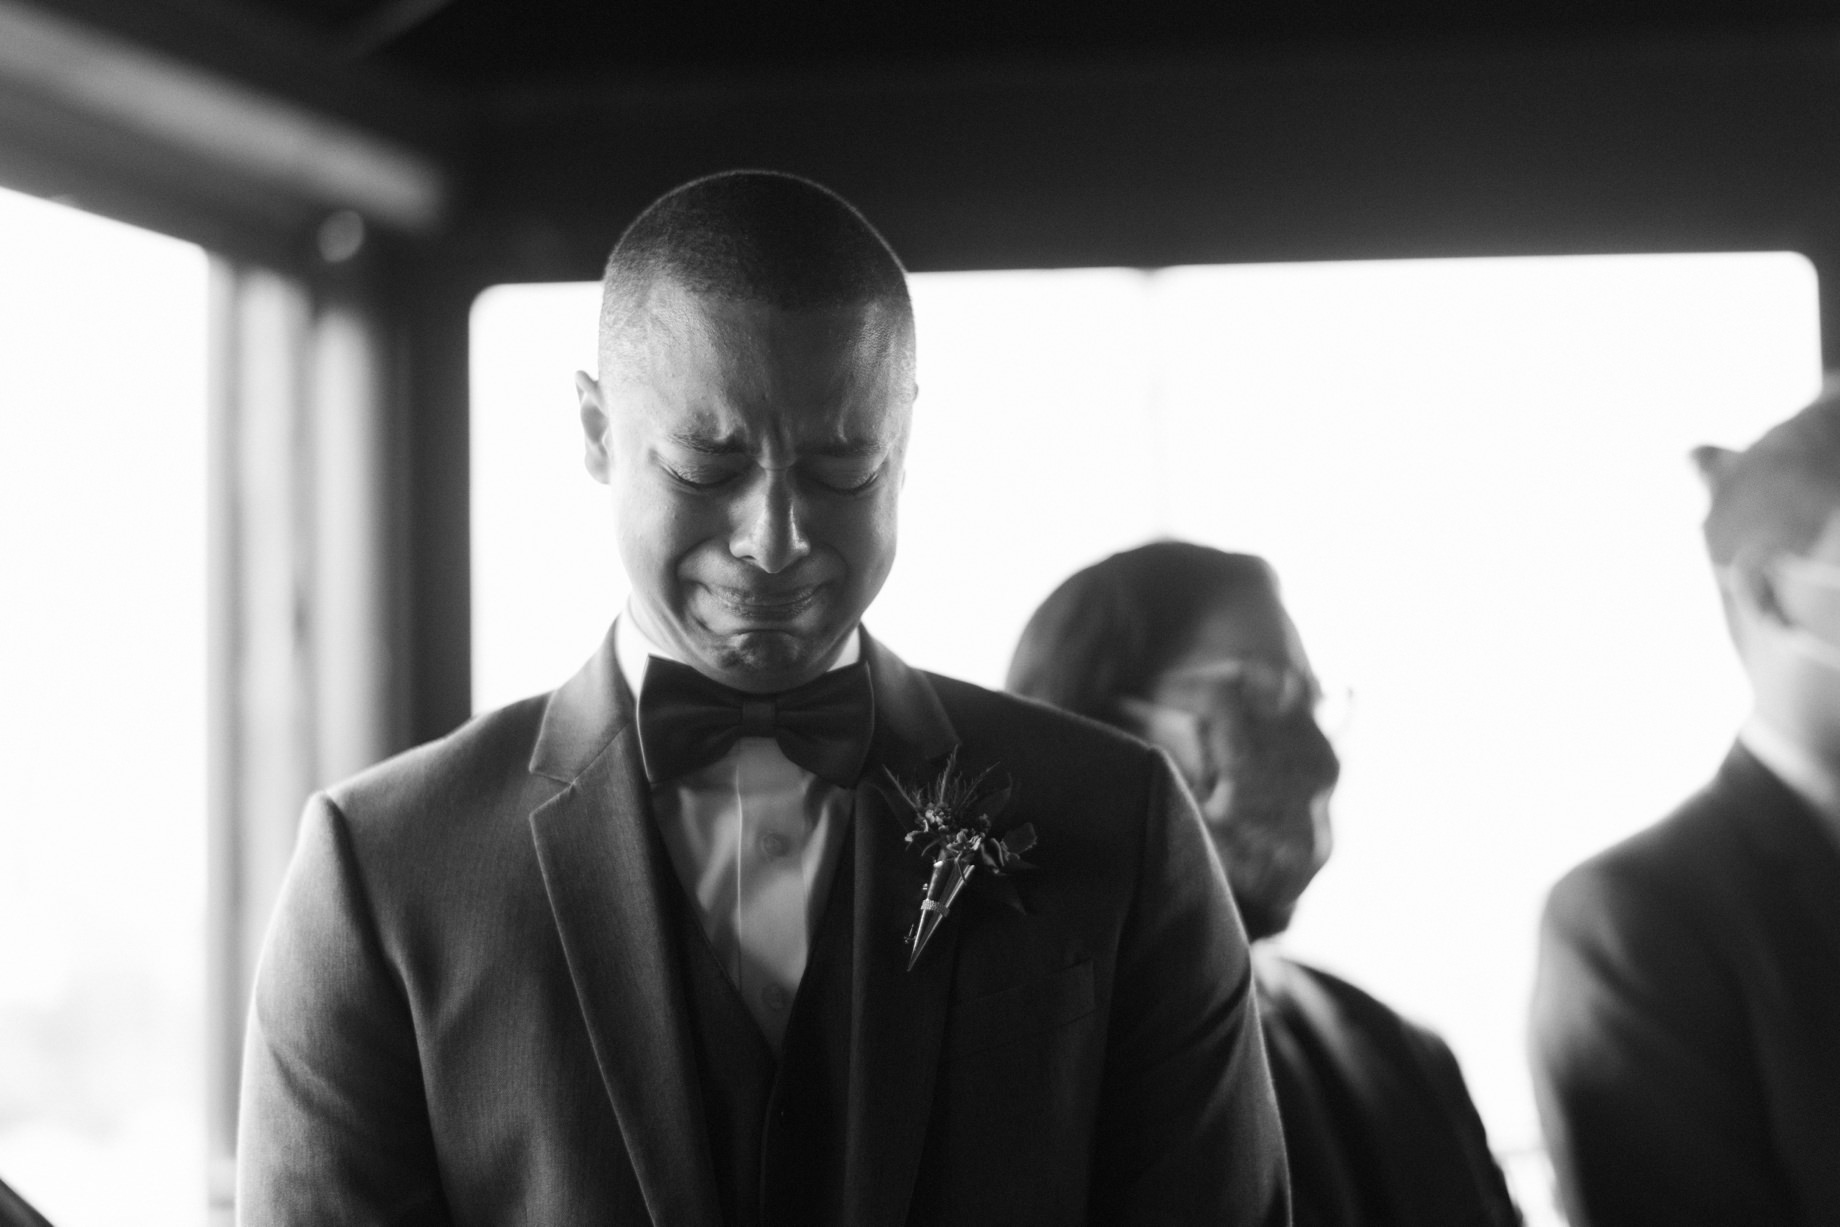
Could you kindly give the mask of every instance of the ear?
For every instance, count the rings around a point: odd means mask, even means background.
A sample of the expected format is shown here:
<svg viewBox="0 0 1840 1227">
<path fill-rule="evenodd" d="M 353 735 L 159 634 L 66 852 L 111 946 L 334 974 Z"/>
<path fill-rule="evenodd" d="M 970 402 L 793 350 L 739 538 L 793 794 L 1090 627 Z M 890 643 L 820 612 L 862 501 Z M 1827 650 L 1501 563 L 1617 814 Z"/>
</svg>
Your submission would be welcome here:
<svg viewBox="0 0 1840 1227">
<path fill-rule="evenodd" d="M 603 484 L 610 484 L 612 459 L 609 447 L 610 420 L 599 381 L 584 371 L 577 371 L 574 377 L 579 403 L 579 413 L 584 439 L 584 464 L 589 474 Z"/>
<path fill-rule="evenodd" d="M 1778 588 L 1777 570 L 1773 557 L 1751 550 L 1742 550 L 1720 573 L 1719 580 L 1727 598 L 1746 622 L 1767 621 L 1783 626 L 1793 621 L 1785 610 Z"/>
<path fill-rule="evenodd" d="M 1701 445 L 1691 450 L 1690 456 L 1708 490 L 1716 491 L 1730 467 L 1741 454 L 1732 450 L 1712 445 Z"/>
</svg>

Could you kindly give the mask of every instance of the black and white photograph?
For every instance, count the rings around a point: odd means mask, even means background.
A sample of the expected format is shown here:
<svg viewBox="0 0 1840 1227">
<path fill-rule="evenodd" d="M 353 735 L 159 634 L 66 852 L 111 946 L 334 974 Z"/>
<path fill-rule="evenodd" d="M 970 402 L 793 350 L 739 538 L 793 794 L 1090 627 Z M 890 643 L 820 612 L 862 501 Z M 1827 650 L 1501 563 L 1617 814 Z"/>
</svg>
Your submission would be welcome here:
<svg viewBox="0 0 1840 1227">
<path fill-rule="evenodd" d="M 1092 1 L 0 0 L 0 777 L 0 1227 L 1216 1227 L 1829 1227 L 1840 1222 L 1840 4 L 1825 0 L 1528 0 L 1486 9 L 1408 0 Z"/>
</svg>

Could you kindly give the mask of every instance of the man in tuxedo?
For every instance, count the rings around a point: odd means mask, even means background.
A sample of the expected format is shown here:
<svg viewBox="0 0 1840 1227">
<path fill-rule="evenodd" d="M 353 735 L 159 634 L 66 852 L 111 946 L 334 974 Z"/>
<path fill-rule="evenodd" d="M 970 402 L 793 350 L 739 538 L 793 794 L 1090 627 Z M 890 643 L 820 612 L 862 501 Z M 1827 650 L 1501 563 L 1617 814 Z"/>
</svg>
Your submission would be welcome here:
<svg viewBox="0 0 1840 1227">
<path fill-rule="evenodd" d="M 1704 530 L 1732 640 L 1752 687 L 1753 710 L 1713 781 L 1664 820 L 1575 868 L 1551 892 L 1544 918 L 1530 1033 L 1535 1086 L 1562 1199 L 1575 1227 L 1805 1225 L 1840 1223 L 1840 802 L 1840 388 L 1831 382 L 1818 400 L 1738 454 L 1709 446 L 1695 451 L 1712 496 Z"/>
<path fill-rule="evenodd" d="M 1341 765 L 1316 716 L 1319 687 L 1270 565 L 1260 558 L 1178 541 L 1160 541 L 1113 555 L 1070 576 L 1035 611 L 1017 646 L 1009 674 L 1010 689 L 1129 730 L 1168 751 L 1194 793 L 1221 856 L 1254 951 L 1255 982 L 1286 1142 L 1296 1227 L 1515 1227 L 1520 1221 L 1454 1057 L 1442 1039 L 1341 978 L 1284 956 L 1268 941 L 1286 930 L 1302 894 L 1328 858 L 1333 840 L 1328 807 Z"/>
<path fill-rule="evenodd" d="M 598 377 L 577 377 L 588 471 L 609 487 L 632 598 L 592 661 L 557 691 L 492 713 L 312 799 L 256 980 L 244 1073 L 238 1195 L 242 1223 L 1007 1224 L 1286 1222 L 1283 1158 L 1242 931 L 1195 810 L 1163 757 L 1107 729 L 906 666 L 859 625 L 891 567 L 914 381 L 913 319 L 900 263 L 862 216 L 826 189 L 786 175 L 742 171 L 688 183 L 657 201 L 625 232 L 607 264 Z M 1023 871 L 976 874 L 922 947 L 910 942 L 930 873 L 890 780 L 921 787 L 982 774 L 1010 789 L 989 833 L 1036 836 Z"/>
</svg>

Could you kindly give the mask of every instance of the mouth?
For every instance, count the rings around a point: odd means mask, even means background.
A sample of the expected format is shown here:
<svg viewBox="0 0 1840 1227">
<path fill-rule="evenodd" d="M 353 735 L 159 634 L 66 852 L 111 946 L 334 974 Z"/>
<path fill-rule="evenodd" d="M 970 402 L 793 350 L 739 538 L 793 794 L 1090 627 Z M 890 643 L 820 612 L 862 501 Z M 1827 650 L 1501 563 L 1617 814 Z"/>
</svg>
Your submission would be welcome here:
<svg viewBox="0 0 1840 1227">
<path fill-rule="evenodd" d="M 769 626 L 795 622 L 817 603 L 824 590 L 824 584 L 812 584 L 793 588 L 764 590 L 704 585 L 704 589 L 721 612 L 744 624 L 765 624 Z"/>
</svg>

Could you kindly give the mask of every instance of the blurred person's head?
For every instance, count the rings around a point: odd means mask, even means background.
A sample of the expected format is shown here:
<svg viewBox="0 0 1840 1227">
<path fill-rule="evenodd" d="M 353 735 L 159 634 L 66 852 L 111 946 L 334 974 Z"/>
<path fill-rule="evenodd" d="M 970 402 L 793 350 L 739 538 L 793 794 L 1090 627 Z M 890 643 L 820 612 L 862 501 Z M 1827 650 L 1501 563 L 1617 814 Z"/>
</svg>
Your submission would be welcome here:
<svg viewBox="0 0 1840 1227">
<path fill-rule="evenodd" d="M 1816 400 L 1739 452 L 1705 445 L 1692 454 L 1711 495 L 1703 536 L 1718 579 L 1728 627 L 1751 684 L 1757 714 L 1783 734 L 1831 757 L 1840 758 L 1840 379 L 1831 378 Z"/>
<path fill-rule="evenodd" d="M 915 387 L 913 321 L 904 272 L 888 244 L 851 205 L 819 185 L 789 175 L 745 170 L 685 183 L 652 204 L 627 229 L 609 257 L 603 284 L 598 376 L 576 375 L 589 472 L 612 489 L 619 553 L 632 585 L 630 615 L 651 641 L 727 685 L 756 693 L 782 690 L 817 676 L 835 659 L 890 572 L 895 553 L 898 498 Z"/>
<path fill-rule="evenodd" d="M 1031 617 L 1013 656 L 1007 683 L 1010 690 L 1118 726 L 1167 750 L 1192 790 L 1225 865 L 1248 934 L 1256 940 L 1287 928 L 1299 898 L 1332 849 L 1328 805 L 1340 765 L 1315 716 L 1320 690 L 1294 625 L 1282 605 L 1275 573 L 1263 559 L 1180 542 L 1158 542 L 1114 555 L 1075 574 L 1058 587 Z"/>
</svg>

